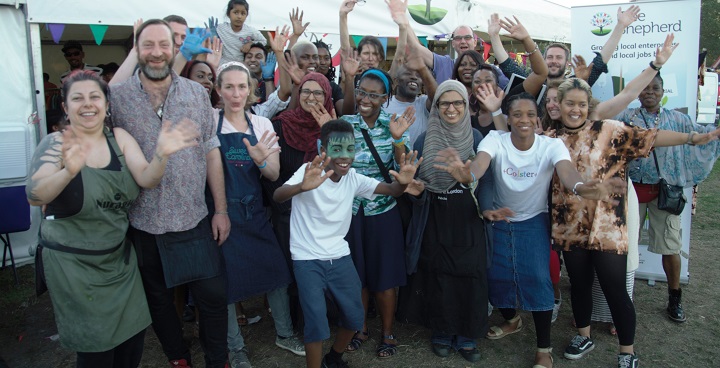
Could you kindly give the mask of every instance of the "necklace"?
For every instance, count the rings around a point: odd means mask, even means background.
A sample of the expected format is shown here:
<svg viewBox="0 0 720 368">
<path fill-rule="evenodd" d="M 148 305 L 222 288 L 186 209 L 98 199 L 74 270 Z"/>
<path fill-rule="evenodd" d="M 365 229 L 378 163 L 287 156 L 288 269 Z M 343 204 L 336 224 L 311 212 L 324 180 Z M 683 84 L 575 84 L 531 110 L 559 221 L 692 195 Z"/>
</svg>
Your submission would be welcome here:
<svg viewBox="0 0 720 368">
<path fill-rule="evenodd" d="M 634 121 L 635 117 L 639 114 L 642 118 L 645 126 L 645 129 L 657 128 L 658 126 L 661 113 L 662 109 L 659 109 L 653 123 L 653 124 L 652 128 L 648 123 L 645 117 L 645 115 L 642 111 L 643 107 L 639 107 L 636 111 L 632 119 L 630 120 Z"/>
</svg>

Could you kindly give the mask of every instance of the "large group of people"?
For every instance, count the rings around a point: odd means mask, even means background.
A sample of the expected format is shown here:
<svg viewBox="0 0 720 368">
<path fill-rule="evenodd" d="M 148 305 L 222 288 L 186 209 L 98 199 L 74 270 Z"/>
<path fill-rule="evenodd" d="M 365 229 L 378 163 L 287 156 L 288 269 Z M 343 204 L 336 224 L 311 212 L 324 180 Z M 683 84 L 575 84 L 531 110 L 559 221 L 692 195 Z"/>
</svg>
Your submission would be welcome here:
<svg viewBox="0 0 720 368">
<path fill-rule="evenodd" d="M 571 54 L 564 44 L 550 44 L 543 53 L 519 20 L 492 15 L 487 23 L 496 66 L 484 59 L 472 28 L 461 24 L 450 36 L 457 58 L 435 54 L 418 42 L 407 16 L 407 0 L 386 0 L 391 20 L 399 27 L 398 49 L 388 70 L 383 70 L 384 47 L 375 36 L 365 36 L 352 48 L 347 23 L 358 0 L 343 0 L 339 10 L 342 62 L 334 67 L 329 44 L 298 40 L 308 26 L 299 8 L 290 12 L 291 27 L 278 27 L 268 39 L 246 22 L 250 7 L 246 0 L 229 0 L 223 24 L 211 17 L 206 29 L 189 30 L 182 16 L 136 22 L 133 49 L 106 84 L 97 71 L 81 63 L 82 45 L 68 44 L 63 50 L 73 70 L 62 78 L 63 130 L 47 135 L 36 148 L 26 192 L 30 204 L 43 207 L 39 258 L 52 301 L 61 343 L 77 352 L 77 367 L 137 368 L 142 357 L 146 327 L 152 326 L 171 367 L 191 367 L 191 354 L 183 340 L 183 304 L 195 307 L 206 367 L 251 368 L 251 357 L 241 334 L 237 303 L 264 294 L 273 318 L 278 347 L 305 358 L 308 368 L 348 367 L 342 354 L 359 351 L 369 338 L 368 309 L 374 303 L 382 323 L 375 354 L 378 359 L 400 359 L 395 320 L 429 328 L 429 349 L 441 359 L 454 351 L 471 363 L 481 359 L 478 339 L 500 340 L 524 328 L 518 309 L 531 312 L 536 334 L 534 368 L 553 367 L 551 328 L 560 308 L 560 255 L 564 262 L 571 287 L 572 314 L 577 333 L 563 350 L 563 357 L 576 361 L 594 349 L 590 320 L 609 322 L 618 337 L 617 367 L 639 367 L 633 345 L 637 327 L 632 293 L 639 227 L 648 214 L 651 252 L 659 253 L 668 279 L 668 315 L 674 322 L 686 321 L 679 282 L 681 242 L 679 216 L 658 208 L 659 182 L 686 187 L 705 180 L 720 152 L 720 130 L 696 125 L 687 115 L 662 107 L 663 81 L 659 71 L 677 48 L 670 33 L 650 64 L 621 93 L 607 101 L 594 100 L 590 87 L 606 69 L 624 28 L 638 18 L 638 6 L 618 11 L 618 25 L 590 67 L 579 57 L 572 58 L 575 75 L 566 77 Z M 529 73 L 510 58 L 499 37 L 503 29 L 529 54 Z M 322 342 L 331 336 L 329 314 L 338 327 L 330 350 L 323 355 Z M 490 310 L 497 309 L 505 320 L 497 326 L 488 326 Z M 503 92 L 513 73 L 525 80 Z M 637 98 L 642 107 L 626 108 Z"/>
</svg>

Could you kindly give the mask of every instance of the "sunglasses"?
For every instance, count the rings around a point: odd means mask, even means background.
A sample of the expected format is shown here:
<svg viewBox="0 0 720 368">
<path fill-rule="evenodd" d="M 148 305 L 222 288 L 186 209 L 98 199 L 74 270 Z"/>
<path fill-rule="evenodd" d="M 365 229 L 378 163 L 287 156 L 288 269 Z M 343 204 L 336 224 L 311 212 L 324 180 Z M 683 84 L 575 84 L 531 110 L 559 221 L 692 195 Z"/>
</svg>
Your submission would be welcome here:
<svg viewBox="0 0 720 368">
<path fill-rule="evenodd" d="M 76 51 L 72 52 L 65 52 L 64 55 L 66 57 L 75 57 L 80 55 L 82 53 L 79 51 Z"/>
</svg>

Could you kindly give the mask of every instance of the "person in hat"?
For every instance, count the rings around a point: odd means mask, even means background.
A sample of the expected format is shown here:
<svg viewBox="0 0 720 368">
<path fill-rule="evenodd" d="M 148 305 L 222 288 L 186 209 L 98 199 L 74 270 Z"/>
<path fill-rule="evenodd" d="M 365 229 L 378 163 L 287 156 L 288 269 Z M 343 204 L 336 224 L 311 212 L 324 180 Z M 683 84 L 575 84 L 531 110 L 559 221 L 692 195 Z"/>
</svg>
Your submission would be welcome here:
<svg viewBox="0 0 720 368">
<path fill-rule="evenodd" d="M 82 45 L 77 40 L 69 40 L 63 45 L 62 51 L 70 67 L 68 71 L 65 72 L 60 76 L 61 84 L 65 79 L 73 70 L 91 70 L 99 74 L 104 71 L 100 68 L 85 64 L 83 60 L 85 56 Z"/>
</svg>

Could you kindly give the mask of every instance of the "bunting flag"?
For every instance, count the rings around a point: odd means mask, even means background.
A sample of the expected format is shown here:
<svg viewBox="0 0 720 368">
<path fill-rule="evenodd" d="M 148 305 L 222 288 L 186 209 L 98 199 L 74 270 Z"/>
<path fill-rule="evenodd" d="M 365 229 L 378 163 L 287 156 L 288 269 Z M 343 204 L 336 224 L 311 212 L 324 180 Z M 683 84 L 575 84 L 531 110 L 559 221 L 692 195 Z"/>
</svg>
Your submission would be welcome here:
<svg viewBox="0 0 720 368">
<path fill-rule="evenodd" d="M 423 44 L 425 47 L 429 47 L 428 46 L 427 36 L 419 36 L 418 39 L 422 45 Z"/>
<path fill-rule="evenodd" d="M 487 61 L 489 57 L 490 51 L 492 47 L 492 45 L 491 44 L 484 41 L 482 41 L 483 49 L 483 57 L 485 61 Z"/>
<path fill-rule="evenodd" d="M 101 45 L 102 42 L 105 34 L 109 26 L 108 25 L 94 24 L 89 25 L 89 26 L 94 37 L 95 41 L 97 45 Z"/>
<path fill-rule="evenodd" d="M 275 31 L 268 31 L 268 33 L 273 40 L 275 37 Z"/>
<path fill-rule="evenodd" d="M 64 31 L 65 25 L 66 24 L 47 24 L 47 26 L 52 36 L 53 40 L 56 44 L 59 44 L 62 35 Z"/>
<path fill-rule="evenodd" d="M 378 39 L 382 45 L 383 47 L 384 54 L 386 57 L 387 60 L 387 45 L 388 41 L 387 37 L 378 37 Z"/>
<path fill-rule="evenodd" d="M 357 35 L 351 35 L 351 37 L 355 45 L 356 48 L 357 46 L 362 38 L 363 38 L 363 36 Z"/>
<path fill-rule="evenodd" d="M 341 52 L 339 51 L 337 51 L 335 55 L 332 58 L 332 66 L 334 67 L 338 67 L 341 63 Z"/>
</svg>

